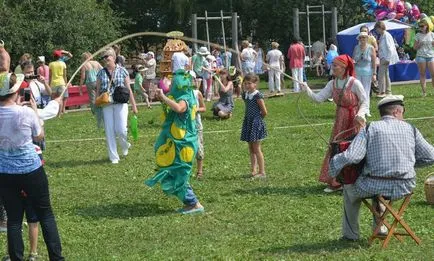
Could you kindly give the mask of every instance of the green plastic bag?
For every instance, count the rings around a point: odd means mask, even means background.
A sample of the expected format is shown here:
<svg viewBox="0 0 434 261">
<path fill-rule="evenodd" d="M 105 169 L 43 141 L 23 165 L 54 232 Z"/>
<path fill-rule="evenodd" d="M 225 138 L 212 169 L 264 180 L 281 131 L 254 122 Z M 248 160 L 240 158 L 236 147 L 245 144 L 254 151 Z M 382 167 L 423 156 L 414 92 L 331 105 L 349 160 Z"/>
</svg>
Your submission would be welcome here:
<svg viewBox="0 0 434 261">
<path fill-rule="evenodd" d="M 138 140 L 138 120 L 137 115 L 134 115 L 134 116 L 130 118 L 130 128 L 133 139 L 136 141 Z"/>
</svg>

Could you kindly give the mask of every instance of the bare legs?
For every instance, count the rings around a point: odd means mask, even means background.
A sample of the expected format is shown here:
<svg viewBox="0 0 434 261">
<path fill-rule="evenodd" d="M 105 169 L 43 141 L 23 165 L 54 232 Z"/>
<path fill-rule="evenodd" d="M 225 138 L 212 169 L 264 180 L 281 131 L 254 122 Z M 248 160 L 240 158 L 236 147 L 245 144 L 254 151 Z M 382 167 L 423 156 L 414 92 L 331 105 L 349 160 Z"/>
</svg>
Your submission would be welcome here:
<svg viewBox="0 0 434 261">
<path fill-rule="evenodd" d="M 426 96 L 426 69 L 428 68 L 429 71 L 432 78 L 434 77 L 434 61 L 430 61 L 432 62 L 427 62 L 417 63 L 419 71 L 420 77 L 420 82 L 422 90 L 422 95 L 425 96 Z M 432 83 L 433 89 L 434 87 L 434 80 L 432 79 Z"/>
<path fill-rule="evenodd" d="M 37 254 L 38 233 L 38 222 L 34 223 L 28 223 L 29 229 L 29 233 L 30 249 L 30 253 L 33 254 Z"/>
<path fill-rule="evenodd" d="M 265 176 L 265 170 L 263 153 L 262 153 L 260 141 L 255 141 L 257 142 L 250 142 L 248 143 L 249 149 L 251 168 L 251 172 L 252 176 L 257 176 L 255 175 L 261 176 Z M 258 167 L 258 173 L 256 170 Z"/>
<path fill-rule="evenodd" d="M 427 63 L 423 62 L 421 63 L 417 63 L 418 68 L 420 76 L 420 82 L 422 89 L 422 95 L 425 96 L 426 96 L 426 76 L 425 71 L 426 73 L 426 67 Z"/>
</svg>

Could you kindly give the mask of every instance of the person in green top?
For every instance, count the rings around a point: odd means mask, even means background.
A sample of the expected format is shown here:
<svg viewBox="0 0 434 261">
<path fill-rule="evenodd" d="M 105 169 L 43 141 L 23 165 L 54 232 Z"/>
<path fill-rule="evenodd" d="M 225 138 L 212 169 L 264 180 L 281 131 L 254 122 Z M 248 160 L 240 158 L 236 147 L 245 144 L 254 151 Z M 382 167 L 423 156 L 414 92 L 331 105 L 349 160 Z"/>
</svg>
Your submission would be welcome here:
<svg viewBox="0 0 434 261">
<path fill-rule="evenodd" d="M 143 78 L 145 71 L 147 71 L 149 69 L 142 65 L 137 65 L 135 66 L 134 67 L 134 72 L 133 72 L 135 79 L 133 91 L 137 94 L 137 93 L 141 95 L 145 101 L 147 105 L 148 108 L 152 108 L 151 107 L 149 100 L 149 97 L 144 88 L 143 82 Z"/>
<path fill-rule="evenodd" d="M 151 186 L 160 183 L 164 193 L 168 195 L 175 195 L 185 206 L 177 211 L 184 214 L 203 213 L 205 208 L 200 204 L 189 183 L 189 179 L 191 175 L 193 161 L 197 152 L 198 145 L 197 142 L 196 117 L 197 105 L 193 91 L 191 75 L 183 69 L 179 69 L 174 73 L 170 91 L 166 96 L 161 89 L 158 89 L 157 95 L 163 104 L 163 124 L 160 134 L 155 143 L 154 149 L 156 153 L 156 162 L 159 168 L 155 176 L 145 181 L 146 185 Z"/>
<path fill-rule="evenodd" d="M 86 87 L 89 99 L 92 115 L 96 113 L 95 98 L 96 100 L 96 87 L 97 75 L 98 71 L 103 68 L 100 63 L 92 59 L 88 59 L 92 56 L 90 52 L 86 52 L 82 54 L 82 62 L 88 61 L 84 64 L 80 71 L 80 75 L 79 92 L 81 97 L 82 93 L 82 87 L 84 83 Z"/>
</svg>

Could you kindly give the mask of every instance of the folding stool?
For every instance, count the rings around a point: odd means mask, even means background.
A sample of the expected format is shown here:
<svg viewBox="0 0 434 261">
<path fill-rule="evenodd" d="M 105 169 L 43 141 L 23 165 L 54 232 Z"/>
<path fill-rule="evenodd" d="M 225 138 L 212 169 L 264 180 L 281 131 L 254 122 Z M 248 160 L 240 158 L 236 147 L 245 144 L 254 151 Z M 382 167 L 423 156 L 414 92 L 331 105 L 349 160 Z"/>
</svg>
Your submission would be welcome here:
<svg viewBox="0 0 434 261">
<path fill-rule="evenodd" d="M 375 239 L 383 240 L 382 248 L 386 248 L 392 236 L 396 237 L 399 241 L 403 242 L 402 236 L 410 236 L 418 245 L 422 242 L 415 234 L 404 220 L 403 217 L 404 212 L 408 205 L 410 201 L 411 197 L 413 193 L 404 196 L 403 201 L 398 211 L 392 208 L 393 200 L 387 200 L 381 195 L 377 196 L 378 201 L 382 203 L 386 207 L 385 211 L 382 215 L 365 199 L 361 200 L 370 210 L 375 217 L 377 221 L 377 225 L 369 239 L 368 243 L 371 245 Z M 385 225 L 388 229 L 388 235 L 383 235 L 379 234 L 382 225 Z M 393 216 L 393 221 L 391 225 L 386 218 L 389 213 Z M 405 232 L 397 232 L 397 227 L 399 223 L 404 228 Z"/>
</svg>

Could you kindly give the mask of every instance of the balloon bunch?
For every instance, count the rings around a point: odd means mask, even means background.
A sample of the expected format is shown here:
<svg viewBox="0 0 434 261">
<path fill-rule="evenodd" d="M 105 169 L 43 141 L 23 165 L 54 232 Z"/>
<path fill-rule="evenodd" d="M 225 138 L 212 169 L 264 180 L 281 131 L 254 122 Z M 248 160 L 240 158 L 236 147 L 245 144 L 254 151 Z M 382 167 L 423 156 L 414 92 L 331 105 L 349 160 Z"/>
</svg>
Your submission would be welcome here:
<svg viewBox="0 0 434 261">
<path fill-rule="evenodd" d="M 434 16 L 429 17 L 425 13 L 421 13 L 421 12 L 416 4 L 411 4 L 410 2 L 406 2 L 402 0 L 362 0 L 364 9 L 366 10 L 368 15 L 371 15 L 375 17 L 377 21 L 387 19 L 396 19 L 406 23 L 411 23 L 415 24 L 421 19 L 428 18 L 434 22 Z"/>
</svg>

